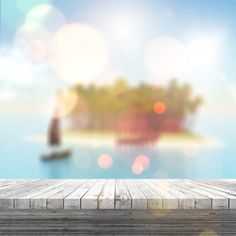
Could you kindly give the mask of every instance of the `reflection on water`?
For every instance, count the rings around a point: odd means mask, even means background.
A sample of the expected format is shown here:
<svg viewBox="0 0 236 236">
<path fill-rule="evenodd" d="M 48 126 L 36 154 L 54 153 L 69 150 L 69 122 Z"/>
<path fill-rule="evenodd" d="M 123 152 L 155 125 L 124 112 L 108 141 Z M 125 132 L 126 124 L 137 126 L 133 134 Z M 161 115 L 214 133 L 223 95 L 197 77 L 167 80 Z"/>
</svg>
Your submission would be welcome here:
<svg viewBox="0 0 236 236">
<path fill-rule="evenodd" d="M 1 146 L 0 153 L 0 178 L 222 178 L 235 178 L 233 163 L 236 152 L 234 145 L 234 133 L 232 129 L 234 121 L 229 119 L 220 122 L 225 125 L 219 126 L 219 119 L 204 119 L 200 120 L 198 130 L 200 131 L 204 130 L 206 134 L 217 137 L 224 141 L 225 145 L 220 148 L 202 149 L 193 147 L 184 149 L 180 148 L 170 149 L 166 148 L 162 149 L 155 146 L 143 147 L 131 147 L 125 146 L 119 147 L 95 145 L 92 147 L 88 144 L 73 145 L 73 155 L 69 159 L 47 162 L 41 162 L 39 156 L 47 150 L 44 143 L 34 142 L 30 142 L 25 139 L 26 135 L 42 133 L 47 129 L 47 121 L 36 118 L 28 118 L 0 117 L 0 123 L 1 132 L 0 139 Z"/>
</svg>

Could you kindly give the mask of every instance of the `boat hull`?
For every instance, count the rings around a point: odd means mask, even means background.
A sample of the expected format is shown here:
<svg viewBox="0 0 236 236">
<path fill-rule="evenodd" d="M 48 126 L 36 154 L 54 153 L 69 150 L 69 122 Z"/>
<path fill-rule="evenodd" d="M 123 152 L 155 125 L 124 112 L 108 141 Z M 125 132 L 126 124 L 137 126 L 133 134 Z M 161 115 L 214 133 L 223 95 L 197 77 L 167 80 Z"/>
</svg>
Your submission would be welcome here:
<svg viewBox="0 0 236 236">
<path fill-rule="evenodd" d="M 72 151 L 68 149 L 66 150 L 55 150 L 50 153 L 46 154 L 44 154 L 41 156 L 41 160 L 44 161 L 56 160 L 61 159 L 69 158 L 71 156 L 72 152 Z"/>
</svg>

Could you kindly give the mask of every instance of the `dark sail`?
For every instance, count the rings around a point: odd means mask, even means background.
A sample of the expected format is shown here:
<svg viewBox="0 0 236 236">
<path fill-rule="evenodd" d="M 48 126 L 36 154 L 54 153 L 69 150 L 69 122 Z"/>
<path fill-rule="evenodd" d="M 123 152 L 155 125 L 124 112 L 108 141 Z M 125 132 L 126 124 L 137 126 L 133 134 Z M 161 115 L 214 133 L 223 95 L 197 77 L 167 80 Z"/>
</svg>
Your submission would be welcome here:
<svg viewBox="0 0 236 236">
<path fill-rule="evenodd" d="M 52 146 L 57 146 L 61 144 L 61 136 L 60 123 L 60 119 L 59 110 L 57 107 L 55 110 L 49 126 L 48 141 L 49 145 Z"/>
<path fill-rule="evenodd" d="M 54 110 L 53 115 L 50 122 L 49 126 L 48 135 L 48 144 L 53 147 L 56 147 L 54 148 L 50 148 L 50 152 L 41 156 L 41 160 L 44 161 L 56 160 L 59 159 L 66 158 L 70 157 L 72 152 L 71 151 L 70 149 L 66 149 L 63 147 L 58 147 L 61 143 L 61 118 L 61 107 L 59 103 L 57 103 Z"/>
</svg>

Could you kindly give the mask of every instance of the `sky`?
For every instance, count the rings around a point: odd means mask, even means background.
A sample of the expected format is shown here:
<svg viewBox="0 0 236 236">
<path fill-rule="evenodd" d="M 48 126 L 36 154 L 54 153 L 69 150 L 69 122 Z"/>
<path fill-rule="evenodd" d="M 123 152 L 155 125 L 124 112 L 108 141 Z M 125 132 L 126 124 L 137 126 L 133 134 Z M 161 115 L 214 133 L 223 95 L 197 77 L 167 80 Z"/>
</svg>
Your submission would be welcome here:
<svg viewBox="0 0 236 236">
<path fill-rule="evenodd" d="M 154 84 L 164 84 L 172 77 L 177 77 L 179 81 L 190 83 L 196 92 L 202 94 L 206 101 L 203 111 L 204 114 L 221 115 L 235 115 L 236 91 L 235 67 L 236 55 L 236 1 L 232 0 L 129 0 L 89 0 L 76 0 L 72 1 L 64 0 L 1 0 L 0 70 L 0 112 L 17 111 L 32 104 L 39 104 L 43 101 L 47 102 L 50 96 L 59 88 L 65 88 L 77 83 L 89 83 L 93 82 L 97 84 L 110 83 L 117 76 L 123 76 L 127 78 L 130 84 L 136 84 L 142 81 Z"/>
</svg>

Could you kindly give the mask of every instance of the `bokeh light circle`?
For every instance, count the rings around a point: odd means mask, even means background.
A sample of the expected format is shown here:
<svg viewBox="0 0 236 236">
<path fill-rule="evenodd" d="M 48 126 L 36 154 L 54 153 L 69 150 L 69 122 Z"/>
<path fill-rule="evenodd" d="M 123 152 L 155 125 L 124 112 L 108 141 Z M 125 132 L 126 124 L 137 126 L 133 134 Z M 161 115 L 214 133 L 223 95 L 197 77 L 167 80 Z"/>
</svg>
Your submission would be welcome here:
<svg viewBox="0 0 236 236">
<path fill-rule="evenodd" d="M 17 7 L 22 13 L 26 13 L 31 9 L 36 6 L 40 4 L 48 4 L 52 2 L 52 0 L 16 0 L 15 2 Z"/>
<path fill-rule="evenodd" d="M 27 59 L 35 63 L 39 63 L 43 62 L 46 58 L 47 56 L 47 52 L 48 44 L 50 37 L 50 32 L 43 26 L 37 23 L 25 23 L 18 29 L 15 35 L 14 43 L 17 49 L 18 49 L 25 55 Z"/>
<path fill-rule="evenodd" d="M 98 166 L 103 169 L 107 169 L 111 167 L 113 163 L 113 161 L 112 157 L 108 154 L 102 154 L 98 157 L 97 162 Z"/>
<path fill-rule="evenodd" d="M 137 175 L 142 173 L 144 169 L 143 165 L 142 164 L 138 162 L 134 162 L 131 169 L 132 169 L 132 172 Z"/>
<path fill-rule="evenodd" d="M 65 117 L 72 113 L 72 112 L 76 107 L 80 101 L 80 99 L 76 92 L 75 91 L 71 91 L 67 90 L 69 91 L 61 91 L 57 92 L 56 97 L 55 95 L 50 98 L 44 110 L 45 115 L 51 115 L 52 111 L 53 111 L 53 118 L 58 116 L 61 117 Z M 54 114 L 55 113 L 54 111 L 57 110 L 56 114 Z"/>
<path fill-rule="evenodd" d="M 148 168 L 150 163 L 150 161 L 148 157 L 144 155 L 140 155 L 136 157 L 135 162 L 136 163 L 138 163 L 142 165 L 143 166 L 143 170 Z"/>
<path fill-rule="evenodd" d="M 65 91 L 61 92 L 58 92 L 57 97 L 57 103 L 60 108 L 62 115 L 62 116 L 66 116 L 70 114 L 76 106 L 77 105 L 78 97 L 77 93 L 74 91 Z"/>
<path fill-rule="evenodd" d="M 52 38 L 49 47 L 49 60 L 53 68 L 60 78 L 72 84 L 81 82 L 88 83 L 92 81 L 100 75 L 103 71 L 108 61 L 108 49 L 105 41 L 100 34 L 96 30 L 89 26 L 84 24 L 75 23 L 66 25 L 59 29 Z"/>
<path fill-rule="evenodd" d="M 25 19 L 25 22 L 36 23 L 41 24 L 48 28 L 49 30 L 53 32 L 57 30 L 64 25 L 66 21 L 64 16 L 60 10 L 54 6 L 50 4 L 39 4 L 32 8 L 28 13 Z"/>
<path fill-rule="evenodd" d="M 162 102 L 157 102 L 155 103 L 153 108 L 155 113 L 160 114 L 164 113 L 166 111 L 166 107 L 164 103 Z"/>
<path fill-rule="evenodd" d="M 146 67 L 148 72 L 153 76 L 159 78 L 166 78 L 175 77 L 181 75 L 185 71 L 186 65 L 186 52 L 185 48 L 181 42 L 173 38 L 169 37 L 160 37 L 150 42 L 146 48 L 144 56 L 144 63 Z"/>
</svg>

